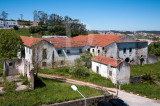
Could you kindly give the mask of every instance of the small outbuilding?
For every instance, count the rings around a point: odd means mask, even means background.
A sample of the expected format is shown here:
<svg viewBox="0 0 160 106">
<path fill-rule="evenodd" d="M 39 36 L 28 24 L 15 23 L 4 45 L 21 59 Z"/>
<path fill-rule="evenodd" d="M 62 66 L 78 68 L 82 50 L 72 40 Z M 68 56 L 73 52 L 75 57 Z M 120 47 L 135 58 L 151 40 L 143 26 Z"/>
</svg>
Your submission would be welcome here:
<svg viewBox="0 0 160 106">
<path fill-rule="evenodd" d="M 108 78 L 113 82 L 111 83 L 118 84 L 116 83 L 121 84 L 129 83 L 130 81 L 130 64 L 122 60 L 118 59 L 111 58 L 102 56 L 96 56 L 96 57 L 92 59 L 92 69 L 95 73 L 99 74 L 104 77 L 107 78 Z"/>
</svg>

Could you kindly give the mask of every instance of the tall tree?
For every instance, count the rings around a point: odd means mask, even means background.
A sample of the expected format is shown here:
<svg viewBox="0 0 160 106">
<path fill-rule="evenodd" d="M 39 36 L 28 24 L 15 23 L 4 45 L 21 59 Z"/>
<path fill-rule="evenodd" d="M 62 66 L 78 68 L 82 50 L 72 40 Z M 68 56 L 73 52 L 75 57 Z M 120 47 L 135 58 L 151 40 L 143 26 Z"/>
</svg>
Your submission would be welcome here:
<svg viewBox="0 0 160 106">
<path fill-rule="evenodd" d="M 8 13 L 7 13 L 4 11 L 2 11 L 1 16 L 3 20 L 6 20 L 8 17 Z"/>
<path fill-rule="evenodd" d="M 20 14 L 20 19 L 23 20 L 23 14 Z"/>
<path fill-rule="evenodd" d="M 20 38 L 20 36 L 16 35 L 14 30 L 6 29 L 8 30 L 4 29 L 1 29 L 0 32 L 0 57 L 3 57 L 11 59 L 13 57 L 17 56 L 18 49 L 19 50 L 21 50 L 22 46 L 22 42 Z"/>
</svg>

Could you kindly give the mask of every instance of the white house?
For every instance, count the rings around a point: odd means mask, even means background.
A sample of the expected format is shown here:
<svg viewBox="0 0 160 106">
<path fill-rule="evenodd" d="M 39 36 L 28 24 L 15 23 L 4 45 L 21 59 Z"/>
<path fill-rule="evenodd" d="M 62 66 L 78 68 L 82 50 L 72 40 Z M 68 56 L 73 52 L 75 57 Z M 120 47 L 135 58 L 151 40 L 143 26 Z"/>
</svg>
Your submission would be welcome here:
<svg viewBox="0 0 160 106">
<path fill-rule="evenodd" d="M 4 20 L 0 19 L 0 28 L 13 28 L 14 26 L 18 26 L 18 24 L 16 20 Z"/>
<path fill-rule="evenodd" d="M 102 56 L 98 56 L 92 59 L 92 68 L 93 72 L 94 72 L 101 75 L 102 76 L 106 78 L 108 78 L 113 82 L 111 83 L 118 84 L 116 83 L 122 84 L 131 82 L 130 81 L 130 65 L 122 60 L 118 59 L 110 58 Z"/>
</svg>

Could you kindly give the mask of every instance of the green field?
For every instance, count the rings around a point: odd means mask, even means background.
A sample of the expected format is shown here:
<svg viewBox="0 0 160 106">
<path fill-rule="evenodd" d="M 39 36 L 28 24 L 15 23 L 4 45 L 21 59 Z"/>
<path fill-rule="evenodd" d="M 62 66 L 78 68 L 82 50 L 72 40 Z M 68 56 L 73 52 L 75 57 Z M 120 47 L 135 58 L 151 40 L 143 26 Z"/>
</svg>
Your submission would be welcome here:
<svg viewBox="0 0 160 106">
<path fill-rule="evenodd" d="M 103 77 L 98 74 L 95 73 L 90 70 L 89 72 L 89 76 L 83 77 L 79 77 L 81 78 L 76 77 L 70 73 L 69 72 L 69 67 L 64 67 L 66 68 L 62 68 L 50 69 L 44 69 L 39 71 L 40 73 L 47 74 L 53 74 L 62 76 L 70 78 L 79 80 L 93 83 L 99 85 L 109 87 L 114 87 L 114 85 L 110 80 Z"/>
<path fill-rule="evenodd" d="M 58 102 L 67 101 L 71 100 L 76 99 L 82 98 L 80 94 L 79 93 L 72 90 L 70 86 L 72 85 L 70 84 L 64 83 L 49 79 L 44 78 L 40 78 L 38 82 L 37 88 L 36 89 L 32 91 L 32 90 L 21 91 L 15 92 L 17 91 L 12 92 L 8 92 L 3 94 L 0 94 L 0 105 L 3 106 L 20 106 L 18 105 L 25 106 L 41 105 L 44 104 L 50 104 Z M 90 97 L 100 95 L 105 93 L 103 91 L 99 91 L 95 89 L 84 86 L 79 86 L 77 85 L 78 88 L 81 93 L 85 95 L 83 96 Z"/>
</svg>

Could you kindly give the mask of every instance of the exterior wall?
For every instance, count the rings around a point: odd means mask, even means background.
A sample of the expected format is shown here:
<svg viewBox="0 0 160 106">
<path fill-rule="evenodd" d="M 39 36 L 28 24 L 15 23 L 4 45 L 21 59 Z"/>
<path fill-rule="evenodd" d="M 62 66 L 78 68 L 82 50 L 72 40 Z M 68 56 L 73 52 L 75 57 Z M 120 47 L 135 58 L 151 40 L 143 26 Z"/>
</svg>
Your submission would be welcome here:
<svg viewBox="0 0 160 106">
<path fill-rule="evenodd" d="M 148 46 L 147 42 L 130 42 L 128 43 L 117 43 L 119 53 L 118 54 L 118 58 L 125 60 L 127 58 L 129 58 L 129 63 L 134 64 L 134 65 L 137 64 L 141 64 L 140 61 L 140 59 L 144 58 L 142 59 L 144 59 L 143 63 L 146 64 L 148 63 Z M 132 48 L 132 52 L 129 52 L 129 49 Z M 123 52 L 124 49 L 126 49 L 126 53 Z"/>
<path fill-rule="evenodd" d="M 46 41 L 42 41 L 32 47 L 33 59 L 33 63 L 38 62 L 39 67 L 43 69 L 46 68 L 52 68 L 53 66 L 53 60 L 54 56 L 53 58 L 54 51 L 53 53 L 54 49 L 53 45 Z M 47 58 L 43 59 L 43 50 L 46 49 L 46 57 Z M 41 65 L 45 62 L 46 64 L 46 66 Z"/>
<path fill-rule="evenodd" d="M 102 76 L 106 78 L 108 78 L 109 77 L 108 72 L 108 68 L 109 64 L 108 66 L 103 64 L 97 63 L 99 62 L 92 61 L 92 68 L 93 72 L 94 72 L 101 75 Z M 97 72 L 97 65 L 99 68 L 99 72 Z"/>
<path fill-rule="evenodd" d="M 90 48 L 90 46 L 86 46 L 84 47 L 77 47 L 67 48 L 69 47 L 65 48 L 55 48 L 55 53 L 54 54 L 55 60 L 66 60 L 72 62 L 70 63 L 75 62 L 73 61 L 77 58 L 80 58 L 80 55 L 84 52 L 89 48 Z M 61 54 L 58 54 L 58 50 L 61 50 Z M 67 50 L 70 50 L 70 53 L 68 54 L 67 55 Z M 82 49 L 82 53 L 79 52 L 80 49 Z"/>
<path fill-rule="evenodd" d="M 128 83 L 126 84 L 130 83 L 130 65 L 128 63 L 124 62 L 120 64 L 117 68 L 118 68 L 117 72 L 118 80 L 120 84 L 123 84 Z"/>
<path fill-rule="evenodd" d="M 29 46 L 24 46 L 25 52 L 25 58 L 28 62 L 32 63 L 32 48 L 28 47 Z"/>
</svg>

